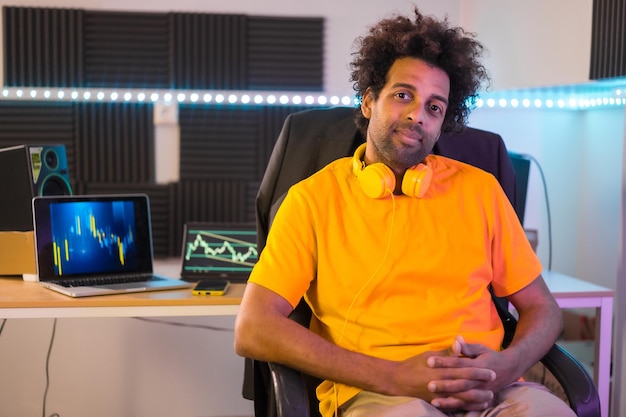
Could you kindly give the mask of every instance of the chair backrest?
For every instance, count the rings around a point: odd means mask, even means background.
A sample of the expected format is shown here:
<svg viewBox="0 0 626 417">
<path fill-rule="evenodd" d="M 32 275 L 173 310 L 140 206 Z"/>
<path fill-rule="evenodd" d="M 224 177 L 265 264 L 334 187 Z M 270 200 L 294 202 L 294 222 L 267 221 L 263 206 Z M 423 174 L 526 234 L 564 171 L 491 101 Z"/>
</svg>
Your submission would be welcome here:
<svg viewBox="0 0 626 417">
<path fill-rule="evenodd" d="M 357 147 L 365 141 L 354 123 L 354 109 L 345 107 L 309 110 L 288 116 L 275 145 L 258 193 L 256 202 L 257 226 L 257 242 L 259 252 L 263 249 L 272 220 L 285 195 L 290 187 L 297 182 L 308 177 L 329 163 L 339 158 L 352 155 Z M 515 174 L 502 138 L 498 134 L 471 128 L 465 128 L 457 132 L 443 133 L 436 144 L 433 153 L 461 161 L 489 172 L 497 178 L 513 205 L 515 201 Z M 263 363 L 247 361 L 244 379 L 244 398 L 255 399 L 255 416 L 270 417 L 276 415 L 269 385 L 268 374 Z M 292 319 L 308 327 L 310 311 L 302 301 L 292 315 Z M 306 378 L 310 398 L 314 398 L 314 387 L 318 381 Z M 500 311 L 507 312 L 506 302 L 498 299 L 496 303 Z M 311 416 L 319 415 L 315 401 L 311 401 Z"/>
</svg>

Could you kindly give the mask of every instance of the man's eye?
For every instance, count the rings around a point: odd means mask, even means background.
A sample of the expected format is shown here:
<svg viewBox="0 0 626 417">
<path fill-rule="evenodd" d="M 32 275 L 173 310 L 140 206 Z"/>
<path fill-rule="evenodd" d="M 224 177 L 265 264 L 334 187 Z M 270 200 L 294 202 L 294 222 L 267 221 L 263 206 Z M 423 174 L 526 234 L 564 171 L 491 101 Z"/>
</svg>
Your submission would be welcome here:
<svg viewBox="0 0 626 417">
<path fill-rule="evenodd" d="M 434 104 L 430 106 L 432 111 L 437 112 L 442 112 L 443 110 L 440 106 L 436 105 L 434 105 Z"/>
<path fill-rule="evenodd" d="M 398 92 L 397 94 L 396 92 L 396 97 L 402 100 L 410 100 L 411 98 L 410 94 L 409 94 L 405 92 Z"/>
</svg>

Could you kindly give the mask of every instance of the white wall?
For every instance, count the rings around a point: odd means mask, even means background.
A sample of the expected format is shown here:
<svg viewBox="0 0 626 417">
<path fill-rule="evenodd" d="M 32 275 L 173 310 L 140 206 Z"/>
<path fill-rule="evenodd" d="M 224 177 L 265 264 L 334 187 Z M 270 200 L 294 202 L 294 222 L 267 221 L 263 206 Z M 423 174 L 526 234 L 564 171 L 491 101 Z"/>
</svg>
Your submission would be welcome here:
<svg viewBox="0 0 626 417">
<path fill-rule="evenodd" d="M 127 319 L 61 319 L 59 323 L 51 360 L 47 415 L 57 411 L 62 417 L 127 415 L 136 417 L 252 415 L 252 404 L 240 397 L 243 361 L 232 353 L 232 333 L 167 326 Z M 500 133 L 512 150 L 531 154 L 539 160 L 547 177 L 552 211 L 553 269 L 614 288 L 617 266 L 617 230 L 621 184 L 621 158 L 624 133 L 624 110 L 560 111 L 477 109 L 469 120 L 471 125 Z M 488 49 L 486 64 L 492 75 L 494 89 L 500 89 L 582 82 L 587 80 L 590 52 L 591 0 L 530 0 L 523 2 L 504 2 L 497 0 L 416 1 L 426 13 L 442 16 L 446 13 L 453 24 L 460 24 L 475 32 Z M 163 0 L 33 0 L 19 2 L 19 6 L 48 7 L 72 7 L 89 9 L 239 13 L 256 15 L 324 16 L 326 20 L 325 90 L 330 93 L 350 93 L 348 64 L 354 38 L 363 33 L 369 25 L 394 11 L 409 12 L 412 2 L 402 0 L 318 0 L 313 2 L 300 0 L 230 0 L 179 0 L 175 3 Z M 44 367 L 52 320 L 9 320 L 0 339 L 0 415 L 23 417 L 41 413 L 45 380 Z M 544 201 L 536 170 L 532 169 L 527 224 L 540 229 L 540 258 L 547 263 L 547 231 Z M 233 318 L 176 318 L 171 321 L 232 327 Z M 11 1 L 0 0 L 0 5 L 16 5 Z M 159 137 L 167 144 L 168 137 Z"/>
<path fill-rule="evenodd" d="M 494 0 L 465 0 L 460 2 L 463 27 L 478 34 L 478 38 L 483 41 L 488 50 L 488 55 L 485 62 L 493 77 L 493 88 L 497 90 L 526 87 L 580 83 L 589 79 L 590 52 L 591 44 L 592 0 L 529 0 L 517 2 Z"/>
<path fill-rule="evenodd" d="M 623 304 L 626 297 L 624 282 L 617 282 L 619 267 L 622 281 L 625 277 L 622 257 L 625 237 L 619 230 L 623 222 L 624 175 L 623 170 L 626 112 L 624 107 L 579 111 L 481 108 L 473 113 L 470 125 L 502 133 L 509 149 L 535 156 L 543 168 L 549 193 L 552 221 L 552 269 L 616 290 L 617 316 L 615 317 L 613 390 L 614 396 L 612 415 L 626 415 L 626 402 L 620 398 L 626 376 L 626 364 L 623 357 L 626 325 Z M 545 202 L 536 169 L 533 165 L 530 180 L 526 226 L 539 228 L 539 256 L 547 267 L 548 252 Z"/>
<path fill-rule="evenodd" d="M 511 151 L 532 155 L 543 169 L 547 185 L 551 217 L 552 251 L 552 269 L 573 276 L 615 289 L 617 272 L 618 225 L 620 209 L 622 154 L 624 135 L 624 108 L 618 107 L 582 111 L 562 110 L 510 109 L 481 108 L 474 111 L 470 119 L 470 125 L 500 133 Z M 547 209 L 538 167 L 532 163 L 526 213 L 525 226 L 539 229 L 539 242 L 538 253 L 545 267 L 549 266 L 549 241 Z"/>
</svg>

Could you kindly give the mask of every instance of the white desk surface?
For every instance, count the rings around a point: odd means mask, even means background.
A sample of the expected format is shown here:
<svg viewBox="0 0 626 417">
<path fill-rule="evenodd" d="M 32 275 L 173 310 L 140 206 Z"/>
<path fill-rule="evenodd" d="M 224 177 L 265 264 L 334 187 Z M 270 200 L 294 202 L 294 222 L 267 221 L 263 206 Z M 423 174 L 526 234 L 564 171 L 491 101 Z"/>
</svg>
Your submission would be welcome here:
<svg viewBox="0 0 626 417">
<path fill-rule="evenodd" d="M 552 271 L 544 271 L 542 274 L 545 281 L 552 294 L 556 297 L 561 298 L 567 298 L 580 297 L 581 295 L 590 296 L 596 296 L 600 297 L 607 296 L 613 297 L 614 291 L 608 288 L 575 278 L 567 275 Z"/>
</svg>

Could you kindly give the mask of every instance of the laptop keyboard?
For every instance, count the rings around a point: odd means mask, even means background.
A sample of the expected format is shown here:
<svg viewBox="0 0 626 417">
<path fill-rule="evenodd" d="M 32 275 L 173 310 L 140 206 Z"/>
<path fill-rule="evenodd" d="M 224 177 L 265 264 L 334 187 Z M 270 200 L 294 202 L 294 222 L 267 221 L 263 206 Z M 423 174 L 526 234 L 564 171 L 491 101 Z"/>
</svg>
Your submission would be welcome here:
<svg viewBox="0 0 626 417">
<path fill-rule="evenodd" d="M 117 276 L 100 276 L 81 278 L 74 278 L 70 280 L 61 280 L 53 281 L 53 283 L 66 287 L 93 286 L 103 285 L 120 284 L 138 282 L 142 282 L 153 279 L 152 276 L 138 275 L 119 275 Z"/>
</svg>

